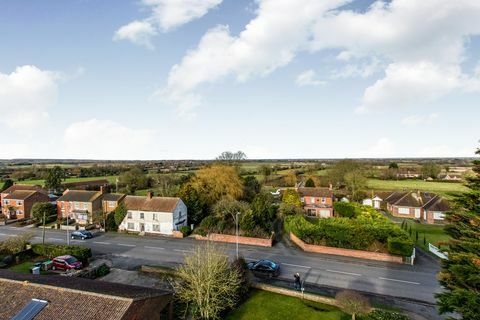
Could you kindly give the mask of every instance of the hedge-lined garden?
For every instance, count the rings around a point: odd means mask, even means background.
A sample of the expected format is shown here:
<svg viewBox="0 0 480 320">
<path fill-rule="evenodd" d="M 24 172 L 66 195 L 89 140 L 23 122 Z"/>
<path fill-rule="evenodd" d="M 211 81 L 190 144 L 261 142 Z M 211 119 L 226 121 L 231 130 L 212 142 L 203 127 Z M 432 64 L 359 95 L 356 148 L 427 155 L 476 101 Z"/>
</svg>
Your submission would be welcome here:
<svg viewBox="0 0 480 320">
<path fill-rule="evenodd" d="M 71 255 L 84 262 L 88 260 L 92 255 L 91 249 L 86 247 L 80 246 L 57 245 L 51 244 L 33 244 L 32 247 L 33 252 L 38 255 L 47 257 L 52 258 L 59 256 L 66 255 Z"/>
<path fill-rule="evenodd" d="M 387 252 L 391 254 L 405 256 L 411 256 L 414 245 L 407 232 L 401 229 L 378 212 L 372 208 L 354 203 L 339 203 L 334 204 L 335 213 L 337 217 L 325 219 L 320 219 L 314 222 L 309 222 L 301 215 L 290 216 L 286 217 L 284 225 L 287 232 L 291 232 L 308 244 L 320 245 L 350 249 L 383 252 Z"/>
</svg>

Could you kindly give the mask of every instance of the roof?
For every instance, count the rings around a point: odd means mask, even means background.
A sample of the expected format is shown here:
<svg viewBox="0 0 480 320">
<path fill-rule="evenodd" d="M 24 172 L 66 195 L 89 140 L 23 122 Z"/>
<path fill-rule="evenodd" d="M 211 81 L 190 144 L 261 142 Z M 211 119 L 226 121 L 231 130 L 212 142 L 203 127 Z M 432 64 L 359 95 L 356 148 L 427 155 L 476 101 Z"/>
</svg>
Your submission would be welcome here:
<svg viewBox="0 0 480 320">
<path fill-rule="evenodd" d="M 407 192 L 394 192 L 389 195 L 389 196 L 384 199 L 387 203 L 391 204 L 395 204 L 398 200 L 407 195 Z"/>
<path fill-rule="evenodd" d="M 102 199 L 104 201 L 118 201 L 125 197 L 125 194 L 108 193 L 104 193 L 106 194 L 103 194 Z"/>
<path fill-rule="evenodd" d="M 59 201 L 71 201 L 86 202 L 90 202 L 94 200 L 102 194 L 98 191 L 94 191 L 74 190 L 69 190 L 63 195 L 56 200 Z"/>
<path fill-rule="evenodd" d="M 304 188 L 298 188 L 297 191 L 300 195 L 301 197 L 305 196 L 318 197 L 333 197 L 333 191 L 328 188 L 307 187 L 302 187 Z"/>
<path fill-rule="evenodd" d="M 439 196 L 437 196 L 437 197 L 425 205 L 424 209 L 428 211 L 436 211 L 443 212 L 450 211 L 450 205 L 448 201 Z"/>
<path fill-rule="evenodd" d="M 142 196 L 126 196 L 124 202 L 125 205 L 128 210 L 151 211 L 152 212 L 173 212 L 181 198 L 173 197 L 152 197 L 150 198 Z"/>
<path fill-rule="evenodd" d="M 73 187 L 92 186 L 99 186 L 108 185 L 109 183 L 110 182 L 106 179 L 101 179 L 99 180 L 90 180 L 86 181 L 68 182 L 62 183 L 63 186 L 68 188 L 69 187 Z"/>
<path fill-rule="evenodd" d="M 162 299 L 166 305 L 171 299 L 171 292 L 162 290 L 87 279 L 83 278 L 46 275 L 38 275 L 15 273 L 8 270 L 0 270 L 0 295 L 9 299 L 0 299 L 0 319 L 10 319 L 20 312 L 33 299 L 39 299 L 48 301 L 47 306 L 37 314 L 34 320 L 61 319 L 75 319 L 79 317 L 85 320 L 108 320 L 125 319 L 125 317 L 134 307 L 136 311 L 143 306 L 136 301 L 145 301 L 149 299 Z"/>
<path fill-rule="evenodd" d="M 6 199 L 24 200 L 38 192 L 34 190 L 17 190 L 10 193 L 6 196 L 3 198 Z"/>
<path fill-rule="evenodd" d="M 6 189 L 1 192 L 3 194 L 7 193 L 11 193 L 15 191 L 24 190 L 29 190 L 38 191 L 43 193 L 47 193 L 46 192 L 45 190 L 40 187 L 42 186 L 34 185 L 16 184 L 15 184 L 10 187 Z"/>
<path fill-rule="evenodd" d="M 410 207 L 415 207 L 419 208 L 422 207 L 432 200 L 437 196 L 436 194 L 424 192 L 409 192 L 393 204 L 397 206 Z"/>
</svg>

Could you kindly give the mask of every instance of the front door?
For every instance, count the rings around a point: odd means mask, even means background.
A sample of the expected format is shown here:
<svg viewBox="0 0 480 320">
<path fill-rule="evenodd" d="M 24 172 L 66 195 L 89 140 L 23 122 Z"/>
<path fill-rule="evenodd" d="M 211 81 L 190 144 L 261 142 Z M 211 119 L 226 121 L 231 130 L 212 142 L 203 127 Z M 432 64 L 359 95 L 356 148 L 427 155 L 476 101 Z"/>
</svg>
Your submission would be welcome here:
<svg viewBox="0 0 480 320">
<path fill-rule="evenodd" d="M 145 231 L 145 227 L 144 223 L 140 223 L 140 232 L 144 232 Z"/>
<path fill-rule="evenodd" d="M 421 209 L 417 208 L 415 210 L 415 217 L 416 219 L 420 219 L 421 217 Z"/>
</svg>

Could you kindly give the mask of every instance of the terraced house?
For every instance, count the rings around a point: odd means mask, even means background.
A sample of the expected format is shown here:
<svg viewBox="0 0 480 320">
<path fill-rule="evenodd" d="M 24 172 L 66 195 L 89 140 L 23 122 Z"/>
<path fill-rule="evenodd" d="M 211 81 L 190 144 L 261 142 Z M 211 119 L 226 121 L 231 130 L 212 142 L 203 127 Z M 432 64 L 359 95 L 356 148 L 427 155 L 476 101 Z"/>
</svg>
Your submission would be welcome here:
<svg viewBox="0 0 480 320">
<path fill-rule="evenodd" d="M 34 204 L 38 202 L 49 202 L 50 200 L 48 196 L 44 193 L 38 191 L 32 190 L 15 190 L 2 197 L 2 213 L 9 219 L 19 219 L 30 218 L 31 214 L 31 210 Z"/>
<path fill-rule="evenodd" d="M 415 191 L 417 192 L 394 192 L 389 196 L 385 200 L 387 204 L 387 210 L 394 216 L 399 217 L 416 219 L 429 224 L 445 223 L 445 213 L 450 210 L 450 207 L 448 201 L 433 193 Z"/>
<path fill-rule="evenodd" d="M 71 219 L 75 219 L 75 222 L 81 225 L 93 224 L 95 222 L 99 222 L 103 219 L 102 208 L 102 202 L 103 190 L 99 191 L 69 190 L 67 189 L 60 198 L 57 199 L 57 213 L 59 218 L 66 218 L 67 216 Z"/>
<path fill-rule="evenodd" d="M 187 225 L 187 207 L 180 198 L 170 197 L 154 197 L 153 193 L 149 192 L 146 197 L 140 196 L 125 196 L 124 203 L 127 209 L 127 214 L 123 221 L 119 227 L 119 231 L 124 231 L 145 234 L 151 234 L 172 235 L 182 227 Z"/>
</svg>

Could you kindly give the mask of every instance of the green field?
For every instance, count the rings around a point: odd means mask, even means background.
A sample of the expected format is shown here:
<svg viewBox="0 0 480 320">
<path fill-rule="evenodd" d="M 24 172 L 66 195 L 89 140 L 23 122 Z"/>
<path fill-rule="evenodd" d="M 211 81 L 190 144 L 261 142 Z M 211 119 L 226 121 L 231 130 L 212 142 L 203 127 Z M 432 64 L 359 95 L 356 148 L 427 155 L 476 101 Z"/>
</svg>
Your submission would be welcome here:
<svg viewBox="0 0 480 320">
<path fill-rule="evenodd" d="M 443 195 L 447 195 L 450 193 L 454 193 L 465 192 L 469 190 L 462 183 L 440 182 L 434 182 L 419 180 L 390 180 L 368 179 L 367 184 L 367 188 L 378 190 L 392 191 L 395 190 L 417 190 L 437 193 Z"/>
<path fill-rule="evenodd" d="M 237 309 L 225 318 L 229 320 L 271 320 L 296 319 L 300 320 L 307 319 L 332 320 L 348 320 L 352 318 L 335 307 L 331 306 L 282 295 L 265 291 L 257 290 L 253 290 L 249 299 L 245 302 Z"/>
<path fill-rule="evenodd" d="M 115 183 L 115 181 L 118 176 L 98 176 L 96 177 L 86 177 L 78 178 L 80 177 L 68 178 L 63 181 L 66 182 L 73 182 L 90 181 L 103 179 L 107 179 L 110 183 Z M 19 181 L 16 183 L 21 184 L 40 185 L 43 186 L 44 184 L 44 180 L 42 179 L 39 179 L 35 180 L 27 180 Z"/>
</svg>

